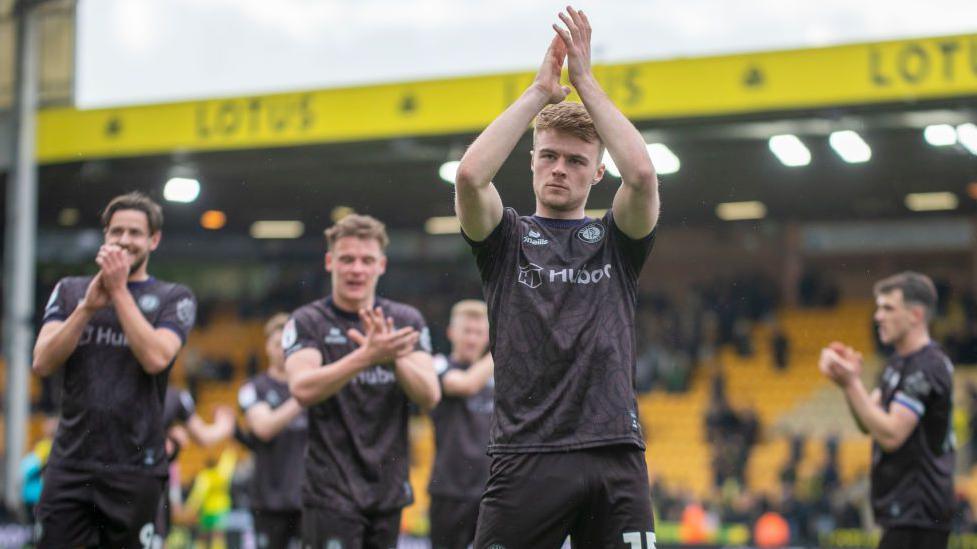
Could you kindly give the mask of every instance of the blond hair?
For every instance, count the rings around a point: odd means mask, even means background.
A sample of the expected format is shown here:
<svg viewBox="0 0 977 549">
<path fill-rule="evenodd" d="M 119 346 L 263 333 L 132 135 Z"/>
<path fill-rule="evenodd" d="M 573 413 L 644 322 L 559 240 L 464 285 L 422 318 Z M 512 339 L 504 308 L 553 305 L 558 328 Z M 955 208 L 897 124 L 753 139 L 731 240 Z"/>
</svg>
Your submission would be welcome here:
<svg viewBox="0 0 977 549">
<path fill-rule="evenodd" d="M 582 104 L 571 102 L 563 102 L 555 104 L 547 105 L 537 116 L 534 123 L 534 130 L 533 139 L 534 145 L 539 132 L 546 130 L 555 130 L 569 134 L 589 143 L 596 142 L 599 146 L 599 151 L 603 153 L 603 144 L 590 115 Z"/>
<path fill-rule="evenodd" d="M 358 214 L 349 214 L 324 231 L 328 249 L 332 250 L 338 240 L 345 237 L 354 237 L 362 239 L 375 239 L 380 245 L 381 249 L 385 250 L 389 242 L 384 223 L 371 216 Z"/>
<path fill-rule="evenodd" d="M 487 319 L 487 307 L 484 301 L 473 299 L 467 299 L 458 302 L 452 307 L 450 317 L 450 322 L 453 323 L 458 319 L 464 317 L 464 318 Z"/>
<path fill-rule="evenodd" d="M 269 337 L 276 332 L 283 330 L 285 325 L 289 319 L 289 314 L 282 312 L 280 312 L 275 314 L 267 320 L 264 326 L 264 331 L 265 337 Z"/>
</svg>

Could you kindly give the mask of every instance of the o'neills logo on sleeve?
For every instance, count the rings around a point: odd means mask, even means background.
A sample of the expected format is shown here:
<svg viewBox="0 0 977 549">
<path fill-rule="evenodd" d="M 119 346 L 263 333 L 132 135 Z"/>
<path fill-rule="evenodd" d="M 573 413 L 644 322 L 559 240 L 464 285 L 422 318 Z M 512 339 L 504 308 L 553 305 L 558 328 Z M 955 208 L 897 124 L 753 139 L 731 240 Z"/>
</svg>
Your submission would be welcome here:
<svg viewBox="0 0 977 549">
<path fill-rule="evenodd" d="M 605 264 L 602 268 L 592 269 L 579 269 L 567 268 L 561 269 L 545 268 L 531 263 L 525 266 L 520 266 L 518 281 L 531 288 L 537 288 L 545 282 L 552 283 L 577 284 L 583 285 L 594 284 L 611 277 L 611 264 Z"/>
</svg>

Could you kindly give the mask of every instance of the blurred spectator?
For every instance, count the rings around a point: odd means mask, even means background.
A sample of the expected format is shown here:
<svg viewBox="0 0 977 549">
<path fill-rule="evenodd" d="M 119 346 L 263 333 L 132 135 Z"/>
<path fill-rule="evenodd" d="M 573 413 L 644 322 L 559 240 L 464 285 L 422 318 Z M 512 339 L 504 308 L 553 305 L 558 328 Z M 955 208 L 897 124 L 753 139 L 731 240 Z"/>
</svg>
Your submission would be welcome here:
<svg viewBox="0 0 977 549">
<path fill-rule="evenodd" d="M 37 442 L 31 452 L 22 459 L 20 465 L 20 473 L 22 485 L 22 500 L 27 514 L 28 520 L 32 525 L 35 521 L 35 508 L 40 498 L 43 486 L 43 478 L 42 474 L 52 447 L 53 437 L 57 429 L 58 417 L 47 417 L 44 421 L 42 438 Z"/>
<path fill-rule="evenodd" d="M 785 547 L 791 542 L 791 533 L 787 521 L 781 515 L 774 511 L 768 511 L 761 516 L 757 521 L 754 528 L 754 540 L 757 546 L 763 548 L 772 548 Z"/>
<path fill-rule="evenodd" d="M 782 371 L 788 367 L 789 363 L 790 343 L 788 338 L 782 327 L 778 324 L 773 330 L 771 335 L 770 346 L 775 368 Z"/>
<path fill-rule="evenodd" d="M 226 518 L 231 509 L 230 487 L 238 455 L 232 450 L 228 449 L 223 451 L 218 462 L 209 459 L 207 467 L 200 472 L 195 479 L 192 488 L 185 505 L 186 511 L 197 516 L 200 529 L 206 541 L 208 547 L 224 547 L 224 535 Z"/>
</svg>

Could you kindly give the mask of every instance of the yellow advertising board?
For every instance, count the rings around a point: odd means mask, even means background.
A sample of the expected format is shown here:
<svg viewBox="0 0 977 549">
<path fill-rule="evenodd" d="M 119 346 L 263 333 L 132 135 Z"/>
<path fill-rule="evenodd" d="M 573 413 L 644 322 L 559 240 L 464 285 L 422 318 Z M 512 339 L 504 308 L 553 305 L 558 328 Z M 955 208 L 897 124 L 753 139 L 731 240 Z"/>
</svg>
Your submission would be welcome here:
<svg viewBox="0 0 977 549">
<path fill-rule="evenodd" d="M 94 110 L 46 109 L 38 117 L 38 157 L 43 164 L 89 158 L 130 156 L 185 151 L 259 148 L 479 131 L 530 85 L 533 72 L 461 78 Z M 610 96 L 632 120 L 705 117 L 759 112 L 884 103 L 904 103 L 930 99 L 977 96 L 977 34 L 808 49 L 596 66 L 594 72 Z"/>
</svg>

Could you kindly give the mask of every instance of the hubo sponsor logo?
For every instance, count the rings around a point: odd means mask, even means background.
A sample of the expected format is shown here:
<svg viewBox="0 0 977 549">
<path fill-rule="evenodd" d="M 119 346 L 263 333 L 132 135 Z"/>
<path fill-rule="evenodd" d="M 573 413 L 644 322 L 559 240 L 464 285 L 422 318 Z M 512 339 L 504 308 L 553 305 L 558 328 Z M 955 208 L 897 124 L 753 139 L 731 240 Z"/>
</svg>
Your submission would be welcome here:
<svg viewBox="0 0 977 549">
<path fill-rule="evenodd" d="M 117 331 L 111 327 L 107 326 L 99 326 L 87 325 L 77 345 L 82 346 L 91 344 L 118 347 L 128 347 L 128 341 L 123 331 Z"/>
<path fill-rule="evenodd" d="M 605 264 L 602 268 L 594 269 L 574 269 L 570 268 L 558 269 L 546 269 L 535 264 L 531 263 L 519 268 L 519 282 L 531 288 L 537 288 L 544 282 L 555 283 L 578 284 L 582 285 L 595 284 L 606 278 L 611 278 L 611 264 Z"/>
<path fill-rule="evenodd" d="M 386 367 L 379 365 L 375 365 L 357 375 L 354 379 L 357 384 L 372 385 L 388 385 L 396 382 L 396 377 L 393 371 Z"/>
<path fill-rule="evenodd" d="M 344 345 L 348 343 L 347 337 L 343 334 L 339 328 L 333 327 L 329 329 L 329 333 L 325 336 L 324 341 L 326 344 L 335 345 Z"/>
<path fill-rule="evenodd" d="M 542 238 L 541 234 L 534 230 L 530 229 L 527 235 L 522 238 L 524 243 L 537 246 L 546 245 L 550 242 L 548 241 L 550 240 Z"/>
</svg>

